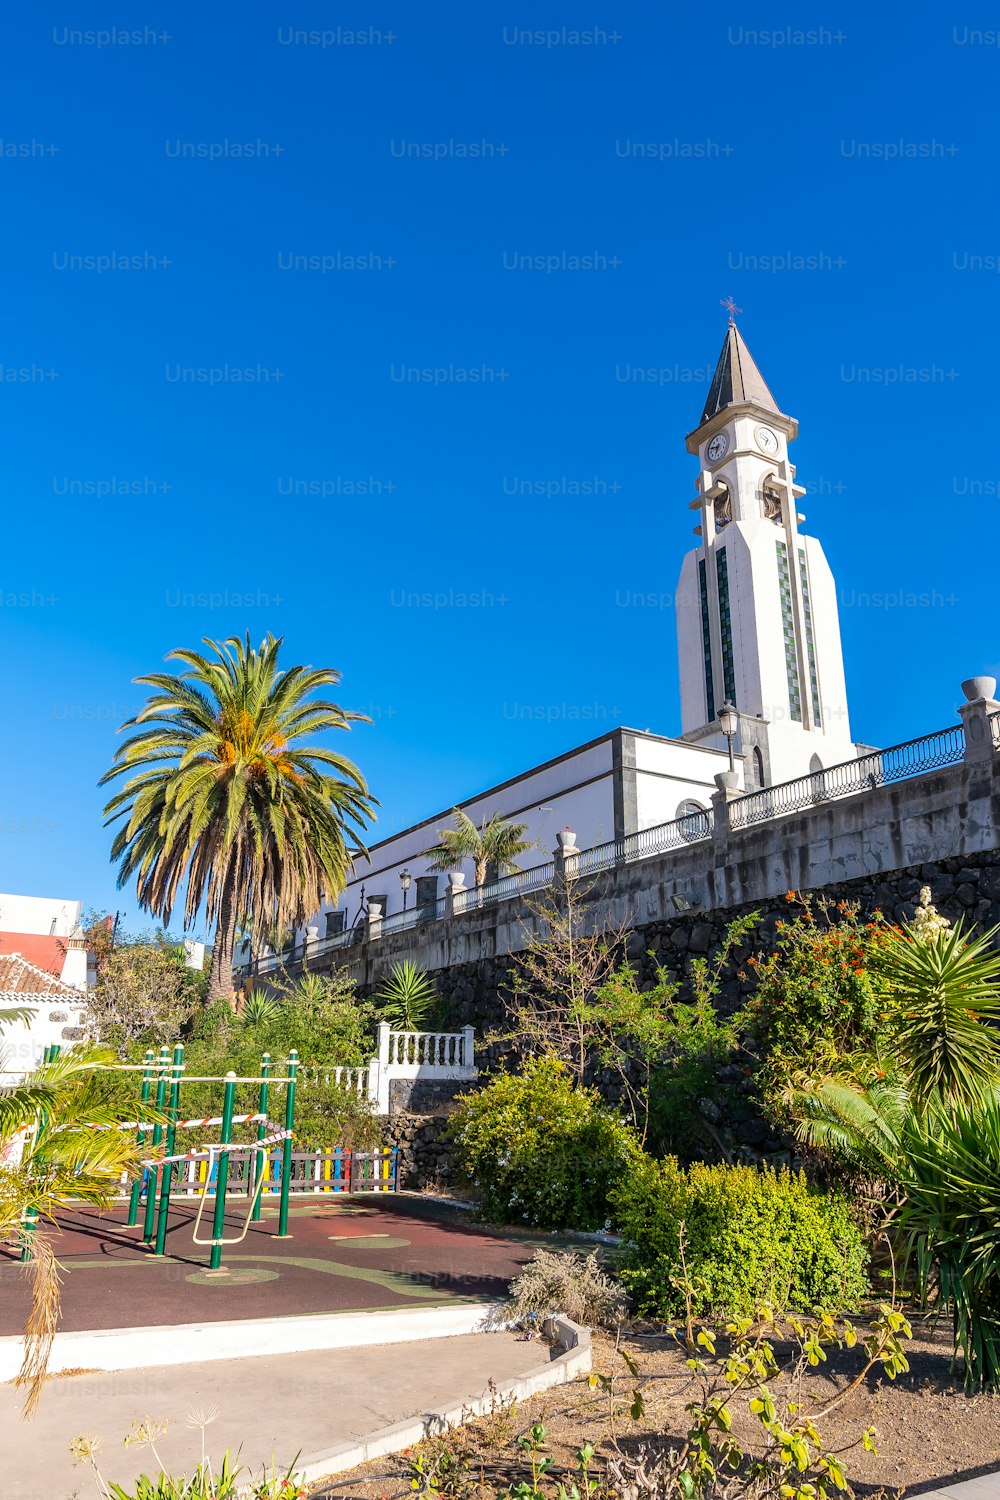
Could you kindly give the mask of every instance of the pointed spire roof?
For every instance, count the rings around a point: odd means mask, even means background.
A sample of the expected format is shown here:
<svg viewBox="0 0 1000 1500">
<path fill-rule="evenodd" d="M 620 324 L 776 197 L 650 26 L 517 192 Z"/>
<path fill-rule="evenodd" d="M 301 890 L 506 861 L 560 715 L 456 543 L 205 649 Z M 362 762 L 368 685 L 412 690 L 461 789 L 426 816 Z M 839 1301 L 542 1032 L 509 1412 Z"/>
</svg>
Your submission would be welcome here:
<svg viewBox="0 0 1000 1500">
<path fill-rule="evenodd" d="M 726 407 L 750 401 L 780 416 L 780 410 L 735 323 L 730 322 L 699 426 L 704 424 Z"/>
</svg>

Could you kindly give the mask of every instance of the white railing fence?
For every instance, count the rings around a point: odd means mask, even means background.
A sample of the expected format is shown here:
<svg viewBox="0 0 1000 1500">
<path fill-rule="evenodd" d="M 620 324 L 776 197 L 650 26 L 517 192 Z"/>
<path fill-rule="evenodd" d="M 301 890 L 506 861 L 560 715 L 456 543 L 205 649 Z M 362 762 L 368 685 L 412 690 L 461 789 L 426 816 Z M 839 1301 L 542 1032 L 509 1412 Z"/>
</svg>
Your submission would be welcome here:
<svg viewBox="0 0 1000 1500">
<path fill-rule="evenodd" d="M 437 1081 L 442 1080 L 471 1081 L 478 1075 L 474 1060 L 474 1027 L 468 1026 L 457 1032 L 425 1032 L 393 1030 L 387 1022 L 381 1022 L 378 1029 L 378 1053 L 364 1066 L 309 1064 L 303 1066 L 300 1075 L 304 1082 L 334 1084 L 368 1099 L 377 1114 L 389 1114 L 392 1081 L 397 1079 Z"/>
</svg>

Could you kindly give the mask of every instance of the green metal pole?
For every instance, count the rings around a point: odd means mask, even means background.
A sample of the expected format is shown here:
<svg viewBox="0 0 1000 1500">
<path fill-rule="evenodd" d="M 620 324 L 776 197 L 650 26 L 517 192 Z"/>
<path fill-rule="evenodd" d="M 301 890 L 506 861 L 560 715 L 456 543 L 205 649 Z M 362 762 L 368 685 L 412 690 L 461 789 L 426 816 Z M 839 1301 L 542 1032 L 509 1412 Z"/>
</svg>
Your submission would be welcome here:
<svg viewBox="0 0 1000 1500">
<path fill-rule="evenodd" d="M 151 1047 L 146 1053 L 144 1061 L 146 1065 L 143 1074 L 140 1104 L 140 1126 L 137 1132 L 136 1144 L 137 1150 L 141 1150 L 145 1137 L 145 1133 L 141 1126 L 144 1111 L 149 1104 L 152 1088 L 152 1071 L 154 1052 Z M 127 1226 L 132 1228 L 137 1224 L 139 1204 L 141 1194 L 143 1171 L 140 1167 L 132 1184 Z"/>
<path fill-rule="evenodd" d="M 289 1191 L 290 1184 L 292 1149 L 292 1138 L 290 1133 L 282 1144 L 282 1173 L 281 1180 L 278 1237 L 288 1237 Z M 287 1066 L 285 1128 L 289 1133 L 294 1129 L 294 1113 L 296 1080 L 298 1064 L 298 1053 L 296 1049 L 292 1049 L 289 1055 Z"/>
<path fill-rule="evenodd" d="M 177 1043 L 174 1048 L 171 1070 L 170 1089 L 166 1133 L 166 1153 L 168 1157 L 174 1154 L 176 1139 L 176 1123 L 179 1111 L 181 1075 L 183 1071 L 183 1044 Z M 165 1240 L 168 1224 L 170 1192 L 174 1167 L 173 1162 L 168 1162 L 160 1169 L 162 1178 L 156 1236 L 155 1255 L 162 1256 L 165 1252 Z"/>
<path fill-rule="evenodd" d="M 213 1222 L 213 1239 L 210 1258 L 210 1270 L 218 1270 L 221 1264 L 222 1247 L 219 1242 L 224 1235 L 225 1197 L 229 1166 L 229 1153 L 223 1149 L 219 1154 L 216 1172 L 215 1198 Z M 235 1098 L 235 1072 L 226 1074 L 224 1098 L 221 1141 L 224 1146 L 230 1145 Z"/>
<path fill-rule="evenodd" d="M 153 1241 L 156 1209 L 156 1187 L 159 1182 L 159 1172 L 153 1166 L 149 1171 L 142 1240 L 148 1243 Z M 155 1096 L 155 1104 L 158 1115 L 162 1116 L 166 1099 L 167 1079 L 167 1070 L 169 1066 L 169 1049 L 165 1045 L 160 1048 L 158 1063 L 158 1072 Z M 154 1150 L 161 1144 L 163 1137 L 163 1126 L 155 1122 L 152 1137 L 152 1146 Z"/>
<path fill-rule="evenodd" d="M 266 1117 L 268 1104 L 270 1063 L 270 1052 L 264 1052 L 261 1064 L 261 1082 L 258 1107 L 258 1112 Z M 258 1152 L 251 1152 L 251 1171 L 248 1175 L 248 1181 L 252 1202 L 256 1193 L 258 1175 L 264 1172 L 264 1163 Z M 257 1222 L 261 1219 L 263 1190 L 260 1195 L 256 1196 L 252 1212 L 252 1222 Z M 267 1129 L 266 1119 L 258 1124 L 257 1133 L 258 1143 L 265 1137 Z"/>
</svg>

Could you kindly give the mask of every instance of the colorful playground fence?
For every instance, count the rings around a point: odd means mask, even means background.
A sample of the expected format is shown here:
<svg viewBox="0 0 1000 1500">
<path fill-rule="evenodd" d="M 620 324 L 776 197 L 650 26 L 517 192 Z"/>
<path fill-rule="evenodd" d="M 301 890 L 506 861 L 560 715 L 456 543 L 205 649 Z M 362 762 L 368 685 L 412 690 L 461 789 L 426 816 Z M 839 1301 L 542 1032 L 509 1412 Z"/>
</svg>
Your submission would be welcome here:
<svg viewBox="0 0 1000 1500">
<path fill-rule="evenodd" d="M 393 1192 L 398 1190 L 398 1148 L 383 1148 L 371 1151 L 359 1151 L 338 1147 L 321 1150 L 291 1150 L 288 1188 L 290 1195 L 366 1192 Z M 203 1153 L 179 1163 L 170 1187 L 171 1197 L 192 1197 L 202 1194 L 214 1198 L 218 1160 L 215 1156 L 210 1164 Z M 257 1153 L 248 1148 L 233 1147 L 228 1151 L 229 1174 L 226 1196 L 246 1197 L 252 1185 L 252 1164 Z M 283 1161 L 283 1149 L 279 1146 L 266 1152 L 263 1170 L 262 1197 L 280 1196 Z M 142 1192 L 146 1191 L 150 1175 L 148 1168 L 143 1177 Z"/>
</svg>

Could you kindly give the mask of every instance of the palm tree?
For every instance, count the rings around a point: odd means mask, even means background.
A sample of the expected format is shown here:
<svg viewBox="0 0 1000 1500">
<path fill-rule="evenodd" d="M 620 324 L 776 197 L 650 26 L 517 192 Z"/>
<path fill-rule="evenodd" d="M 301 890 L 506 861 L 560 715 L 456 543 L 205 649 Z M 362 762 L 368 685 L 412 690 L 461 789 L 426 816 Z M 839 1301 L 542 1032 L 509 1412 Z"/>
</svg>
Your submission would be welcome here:
<svg viewBox="0 0 1000 1500">
<path fill-rule="evenodd" d="M 119 887 L 136 875 L 139 903 L 168 923 L 183 882 L 185 925 L 193 922 L 203 902 L 208 920 L 216 924 L 207 1002 L 231 996 L 235 935 L 241 922 L 257 933 L 301 921 L 344 888 L 361 843 L 350 824 L 362 826 L 372 815 L 373 800 L 357 767 L 334 750 L 303 742 L 309 736 L 367 717 L 310 695 L 341 680 L 338 671 L 297 666 L 279 670 L 278 655 L 282 642 L 269 634 L 256 650 L 247 637 L 205 642 L 216 658 L 192 650 L 176 649 L 166 657 L 185 666 L 177 676 L 159 672 L 135 679 L 155 690 L 144 707 L 122 730 L 139 729 L 119 749 L 101 784 L 126 775 L 130 778 L 104 809 L 108 824 L 124 818 L 112 845 L 112 860 L 120 860 Z"/>
<path fill-rule="evenodd" d="M 117 1061 L 110 1049 L 81 1045 L 41 1066 L 17 1084 L 0 1092 L 0 1241 L 25 1250 L 32 1283 L 32 1303 L 25 1334 L 25 1354 L 18 1382 L 29 1391 L 24 1414 L 30 1415 L 39 1399 L 60 1309 L 59 1271 L 45 1225 L 54 1222 L 70 1201 L 105 1208 L 111 1206 L 124 1173 L 131 1174 L 141 1169 L 141 1158 L 151 1155 L 149 1147 L 137 1148 L 134 1131 L 118 1130 L 121 1106 L 107 1103 L 100 1069 Z M 0 1025 L 24 1018 L 24 1011 L 0 1011 Z M 37 1220 L 36 1227 L 30 1232 L 23 1226 Z M 154 1109 L 146 1118 L 159 1119 Z"/>
<path fill-rule="evenodd" d="M 535 841 L 524 840 L 528 824 L 508 822 L 498 811 L 478 827 L 460 807 L 454 808 L 455 828 L 439 828 L 439 843 L 424 851 L 432 869 L 448 871 L 467 857 L 474 861 L 476 889 L 483 888 L 489 867 L 493 866 L 499 876 L 518 869 L 517 857 L 536 846 Z"/>
</svg>

